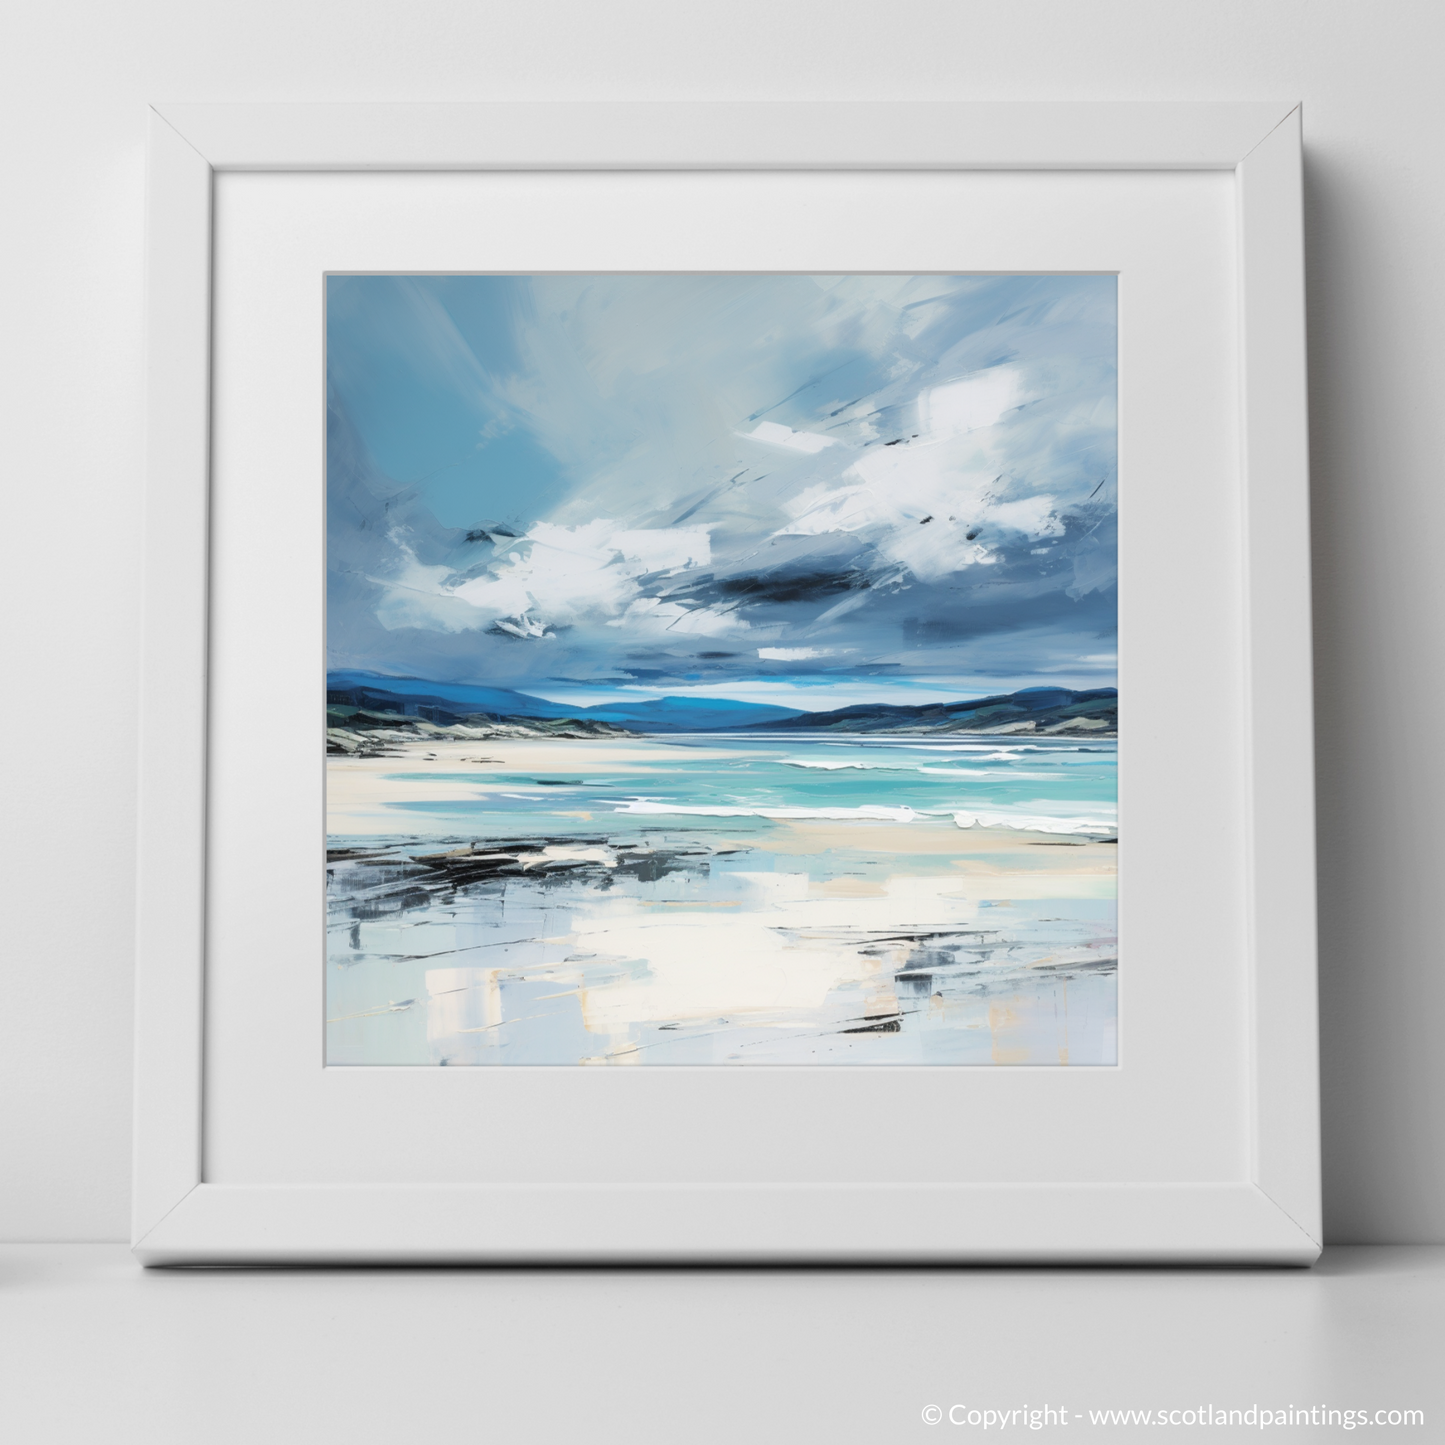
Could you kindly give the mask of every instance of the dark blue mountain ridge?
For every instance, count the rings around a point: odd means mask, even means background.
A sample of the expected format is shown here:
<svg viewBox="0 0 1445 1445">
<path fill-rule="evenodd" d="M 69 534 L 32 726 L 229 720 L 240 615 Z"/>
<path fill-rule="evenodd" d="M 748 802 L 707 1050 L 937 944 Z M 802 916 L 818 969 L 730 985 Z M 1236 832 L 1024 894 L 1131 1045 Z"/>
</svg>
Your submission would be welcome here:
<svg viewBox="0 0 1445 1445">
<path fill-rule="evenodd" d="M 339 670 L 328 673 L 328 706 L 416 718 L 444 726 L 481 716 L 496 721 L 520 718 L 593 720 L 635 731 L 658 733 L 737 731 L 960 732 L 1012 730 L 1113 734 L 1117 729 L 1117 688 L 1078 690 L 1061 687 L 1037 687 L 977 699 L 921 705 L 862 704 L 824 712 L 809 712 L 732 700 L 673 697 L 579 707 L 555 703 L 514 690 L 390 675 L 360 670 Z"/>
<path fill-rule="evenodd" d="M 647 732 L 670 731 L 707 731 L 730 730 L 748 726 L 765 727 L 807 715 L 795 709 L 723 699 L 707 699 L 669 696 L 644 702 L 596 705 L 583 710 L 580 716 Z"/>
<path fill-rule="evenodd" d="M 575 715 L 576 710 L 513 690 L 469 684 L 440 682 L 415 677 L 395 676 L 362 670 L 338 670 L 327 672 L 327 703 L 424 717 L 417 709 L 427 707 L 448 711 L 457 715 L 484 714 L 495 717 L 511 716 L 557 718 Z"/>
<path fill-rule="evenodd" d="M 797 730 L 851 732 L 924 732 L 929 733 L 1015 731 L 1091 733 L 1110 736 L 1117 731 L 1118 696 L 1116 687 L 1079 690 L 1044 686 L 972 700 L 914 706 L 879 704 L 857 705 L 828 712 L 806 713 L 778 722 L 751 724 L 746 730 Z"/>
<path fill-rule="evenodd" d="M 362 670 L 338 670 L 327 673 L 328 706 L 363 709 L 369 712 L 412 716 L 444 726 L 481 715 L 498 722 L 507 718 L 578 719 L 606 722 L 631 730 L 650 732 L 705 732 L 781 722 L 799 715 L 798 710 L 731 700 L 671 697 L 595 705 L 583 708 L 554 703 L 513 690 L 458 683 L 441 683 L 415 677 L 398 677 Z"/>
</svg>

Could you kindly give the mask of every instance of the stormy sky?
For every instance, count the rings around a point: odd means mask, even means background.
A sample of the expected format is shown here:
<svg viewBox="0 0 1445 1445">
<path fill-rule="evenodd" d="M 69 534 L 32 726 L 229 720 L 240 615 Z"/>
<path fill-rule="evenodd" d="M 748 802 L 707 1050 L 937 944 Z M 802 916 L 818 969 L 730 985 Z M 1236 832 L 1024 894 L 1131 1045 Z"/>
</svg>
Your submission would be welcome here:
<svg viewBox="0 0 1445 1445">
<path fill-rule="evenodd" d="M 508 687 L 574 705 L 667 695 L 726 697 L 817 710 L 870 701 L 911 703 L 972 697 L 1031 685 L 1102 686 L 1116 681 L 1116 286 L 1113 276 L 549 275 L 545 276 L 341 276 L 328 278 L 328 645 L 330 666 Z"/>
</svg>

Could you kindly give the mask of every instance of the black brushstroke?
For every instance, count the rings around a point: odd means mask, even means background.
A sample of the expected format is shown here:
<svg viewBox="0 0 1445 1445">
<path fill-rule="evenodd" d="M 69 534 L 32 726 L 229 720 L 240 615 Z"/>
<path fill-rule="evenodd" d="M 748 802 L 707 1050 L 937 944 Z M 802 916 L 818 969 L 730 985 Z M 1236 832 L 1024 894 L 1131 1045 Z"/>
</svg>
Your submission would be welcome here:
<svg viewBox="0 0 1445 1445">
<path fill-rule="evenodd" d="M 856 590 L 865 590 L 872 586 L 871 579 L 862 571 L 850 570 L 842 572 L 757 573 L 720 579 L 717 583 L 717 591 L 722 597 L 744 599 L 750 602 L 782 603 L 814 601 Z"/>
</svg>

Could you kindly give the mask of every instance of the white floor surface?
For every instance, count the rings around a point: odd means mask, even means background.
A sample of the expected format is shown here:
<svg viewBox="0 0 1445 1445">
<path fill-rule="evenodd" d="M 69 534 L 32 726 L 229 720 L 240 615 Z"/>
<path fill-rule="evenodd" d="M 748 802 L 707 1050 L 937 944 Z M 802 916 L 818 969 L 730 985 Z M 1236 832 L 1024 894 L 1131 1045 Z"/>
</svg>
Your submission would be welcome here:
<svg viewBox="0 0 1445 1445">
<path fill-rule="evenodd" d="M 375 1442 L 871 1442 L 1012 1438 L 1130 1440 L 1350 1439 L 1342 1413 L 1336 1423 L 1255 1424 L 1090 1423 L 1094 1410 L 1423 1411 L 1424 1424 L 1365 1424 L 1366 1438 L 1445 1442 L 1445 1247 L 1333 1247 L 1313 1270 L 247 1270 L 140 1270 L 122 1245 L 0 1245 L 0 1440 L 9 1445 L 250 1442 L 365 1445 Z M 970 1412 L 1044 1411 L 1052 1415 L 1014 1414 L 1004 1428 Z"/>
</svg>

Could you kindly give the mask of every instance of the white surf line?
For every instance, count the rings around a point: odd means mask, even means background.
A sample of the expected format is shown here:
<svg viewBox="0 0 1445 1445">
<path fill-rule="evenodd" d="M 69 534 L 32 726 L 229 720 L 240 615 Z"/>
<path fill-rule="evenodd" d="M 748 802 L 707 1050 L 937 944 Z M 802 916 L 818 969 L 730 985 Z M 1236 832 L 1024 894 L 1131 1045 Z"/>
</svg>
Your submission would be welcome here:
<svg viewBox="0 0 1445 1445">
<path fill-rule="evenodd" d="M 995 828 L 1055 834 L 1087 835 L 1111 835 L 1118 832 L 1117 824 L 1090 819 L 1076 819 L 996 814 L 976 814 L 960 812 L 954 814 L 954 820 L 959 829 L 984 828 Z"/>
<path fill-rule="evenodd" d="M 616 813 L 652 815 L 684 815 L 718 817 L 758 817 L 774 819 L 821 819 L 840 820 L 863 819 L 907 823 L 923 816 L 909 806 L 865 805 L 854 808 L 824 807 L 787 807 L 765 808 L 698 806 L 668 803 L 648 798 L 636 798 L 614 809 Z"/>
</svg>

